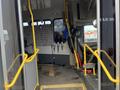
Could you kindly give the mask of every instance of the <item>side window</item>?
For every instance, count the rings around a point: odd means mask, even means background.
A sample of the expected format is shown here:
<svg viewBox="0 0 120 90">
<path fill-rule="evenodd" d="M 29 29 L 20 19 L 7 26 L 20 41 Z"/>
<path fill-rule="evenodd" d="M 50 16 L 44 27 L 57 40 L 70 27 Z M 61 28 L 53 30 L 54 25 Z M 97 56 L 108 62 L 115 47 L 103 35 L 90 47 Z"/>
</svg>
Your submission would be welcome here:
<svg viewBox="0 0 120 90">
<path fill-rule="evenodd" d="M 64 24 L 64 20 L 62 19 L 55 19 L 54 22 L 54 42 L 57 43 L 65 43 L 66 42 L 67 30 Z"/>
</svg>

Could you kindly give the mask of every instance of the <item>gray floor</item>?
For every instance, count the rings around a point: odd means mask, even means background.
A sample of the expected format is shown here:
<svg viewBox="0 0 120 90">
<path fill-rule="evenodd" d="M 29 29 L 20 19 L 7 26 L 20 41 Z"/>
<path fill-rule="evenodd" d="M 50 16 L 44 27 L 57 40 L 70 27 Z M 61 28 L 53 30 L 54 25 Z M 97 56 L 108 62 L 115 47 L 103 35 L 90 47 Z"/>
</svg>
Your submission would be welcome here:
<svg viewBox="0 0 120 90">
<path fill-rule="evenodd" d="M 76 71 L 77 74 L 81 77 L 85 84 L 87 88 L 87 90 L 98 90 L 98 81 L 97 76 L 92 75 L 88 74 L 85 78 L 84 73 L 80 72 L 81 71 Z"/>
<path fill-rule="evenodd" d="M 51 84 L 49 85 L 54 84 L 64 84 L 79 83 L 83 83 L 83 81 L 79 76 L 74 70 L 75 69 L 70 68 L 72 67 L 67 67 L 63 66 L 65 67 L 61 66 L 54 66 L 55 76 L 51 77 L 53 76 L 49 76 L 49 73 L 48 75 L 50 67 L 47 65 L 41 65 L 41 67 L 39 67 L 39 76 L 40 84 L 43 85 L 47 85 Z M 61 89 L 45 89 L 48 90 L 83 90 L 82 87 L 80 88 L 75 88 Z"/>
</svg>

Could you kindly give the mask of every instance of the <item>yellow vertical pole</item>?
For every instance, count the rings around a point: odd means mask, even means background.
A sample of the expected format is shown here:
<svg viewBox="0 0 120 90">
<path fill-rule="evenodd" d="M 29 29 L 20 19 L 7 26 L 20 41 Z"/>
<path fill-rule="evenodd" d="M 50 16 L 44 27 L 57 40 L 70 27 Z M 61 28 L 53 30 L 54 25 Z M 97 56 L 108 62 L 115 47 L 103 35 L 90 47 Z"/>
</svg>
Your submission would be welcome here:
<svg viewBox="0 0 120 90">
<path fill-rule="evenodd" d="M 83 84 L 83 90 L 87 90 L 85 84 Z"/>
<path fill-rule="evenodd" d="M 84 65 L 86 65 L 87 61 L 86 60 L 86 48 L 84 44 Z M 84 67 L 84 75 L 86 76 L 87 75 L 87 71 L 86 67 Z"/>
<path fill-rule="evenodd" d="M 43 86 L 40 86 L 40 90 L 43 90 Z"/>
<path fill-rule="evenodd" d="M 5 89 L 5 90 L 9 90 L 8 86 L 7 88 L 6 85 L 9 85 L 7 84 L 9 83 L 5 82 L 5 87 L 4 85 Z"/>
<path fill-rule="evenodd" d="M 67 26 L 70 39 L 72 46 L 74 50 L 74 56 L 76 61 L 77 69 L 81 68 L 79 67 L 79 63 L 77 55 L 77 51 L 74 46 L 73 41 L 71 37 L 70 27 L 68 19 L 68 1 L 66 0 L 64 0 L 64 4 L 65 16 L 65 21 Z"/>
<path fill-rule="evenodd" d="M 95 68 L 94 66 L 93 71 L 93 75 L 96 75 Z"/>
<path fill-rule="evenodd" d="M 28 8 L 31 16 L 32 26 L 32 36 L 33 40 L 34 52 L 36 51 L 36 41 L 35 32 L 34 21 L 34 17 L 32 11 L 30 0 L 28 0 Z"/>
<path fill-rule="evenodd" d="M 74 50 L 74 53 L 77 66 L 77 69 L 79 69 L 79 64 L 77 54 L 76 50 Z"/>
</svg>

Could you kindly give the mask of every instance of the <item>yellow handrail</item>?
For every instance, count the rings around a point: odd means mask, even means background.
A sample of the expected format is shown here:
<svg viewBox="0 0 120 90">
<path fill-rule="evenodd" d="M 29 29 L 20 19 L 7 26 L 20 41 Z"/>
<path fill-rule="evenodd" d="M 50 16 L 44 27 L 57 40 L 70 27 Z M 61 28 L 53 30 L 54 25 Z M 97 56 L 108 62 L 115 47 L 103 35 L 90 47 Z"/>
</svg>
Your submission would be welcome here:
<svg viewBox="0 0 120 90">
<path fill-rule="evenodd" d="M 24 54 L 24 61 L 23 59 L 22 63 L 19 68 L 17 72 L 14 77 L 14 78 L 9 85 L 6 81 L 5 86 L 5 90 L 7 90 L 13 86 L 16 82 L 19 76 L 21 71 L 22 71 L 22 67 L 23 69 L 25 62 L 26 64 L 26 60 L 28 56 L 27 54 Z"/>
<path fill-rule="evenodd" d="M 18 54 L 15 58 L 11 65 L 10 66 L 8 70 L 8 74 L 9 73 L 15 64 L 18 58 L 24 54 Z"/>
<path fill-rule="evenodd" d="M 95 55 L 101 66 L 109 79 L 111 81 L 114 83 L 120 83 L 120 80 L 118 76 L 115 80 L 113 77 L 112 77 L 110 73 L 101 59 L 97 52 L 99 52 L 97 50 L 93 51 L 95 50 L 91 50 L 93 49 L 86 44 L 84 44 L 84 64 L 86 64 L 86 48 L 90 50 L 93 55 Z M 86 74 L 86 67 L 85 69 L 85 76 Z"/>
<path fill-rule="evenodd" d="M 64 6 L 65 16 L 65 20 L 68 31 L 68 32 L 70 39 L 72 47 L 74 50 L 74 56 L 76 61 L 77 69 L 81 68 L 79 67 L 79 63 L 77 55 L 77 51 L 74 46 L 73 41 L 71 37 L 70 29 L 70 25 L 68 21 L 68 4 L 67 0 L 64 0 Z"/>
<path fill-rule="evenodd" d="M 28 6 L 31 17 L 32 25 L 32 33 L 33 41 L 34 51 L 33 55 L 31 55 L 28 59 L 28 55 L 26 54 L 24 54 L 24 57 L 22 62 L 19 68 L 12 81 L 8 84 L 8 82 L 5 82 L 5 90 L 7 90 L 13 86 L 14 86 L 23 68 L 26 63 L 32 62 L 35 57 L 36 57 L 38 52 L 39 52 L 39 49 L 36 48 L 36 40 L 35 36 L 34 23 L 34 19 L 31 7 L 30 0 L 28 0 Z M 13 65 L 12 63 L 10 70 L 12 68 L 16 61 L 17 60 L 14 60 Z M 37 86 L 39 84 L 38 81 L 38 77 L 37 80 Z M 17 58 L 22 54 L 18 55 L 17 56 L 15 59 Z M 37 71 L 37 73 L 38 73 L 38 72 Z"/>
<path fill-rule="evenodd" d="M 29 58 L 28 58 L 27 62 L 31 62 L 33 58 L 34 59 L 35 56 L 37 56 L 37 54 L 39 52 L 39 49 L 36 48 L 37 47 L 36 45 L 38 44 L 36 44 L 36 37 L 35 37 L 34 16 L 33 16 L 33 12 L 32 11 L 30 0 L 28 0 L 28 8 L 29 8 L 29 11 L 31 16 L 31 21 L 32 21 L 32 37 L 33 37 L 34 55 Z M 36 84 L 37 87 L 39 85 L 38 70 L 37 70 L 37 66 L 36 65 L 37 83 Z M 36 64 L 37 65 L 37 64 Z M 34 89 L 35 89 L 35 88 Z"/>
<path fill-rule="evenodd" d="M 26 61 L 27 63 L 32 62 L 33 59 L 35 58 L 39 51 L 39 49 L 36 49 L 36 50 L 33 55 L 32 54 L 29 58 L 28 57 Z"/>
<path fill-rule="evenodd" d="M 107 53 L 105 50 L 96 50 L 97 53 L 100 52 L 104 53 L 108 58 L 111 62 L 116 69 L 116 65 L 113 60 Z"/>
</svg>

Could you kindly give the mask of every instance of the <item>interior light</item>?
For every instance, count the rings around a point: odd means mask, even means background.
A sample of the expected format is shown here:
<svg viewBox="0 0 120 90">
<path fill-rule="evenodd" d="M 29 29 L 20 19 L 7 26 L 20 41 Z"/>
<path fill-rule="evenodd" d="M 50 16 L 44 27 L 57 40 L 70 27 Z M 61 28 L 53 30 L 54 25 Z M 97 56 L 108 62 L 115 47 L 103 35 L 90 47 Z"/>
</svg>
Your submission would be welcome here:
<svg viewBox="0 0 120 90">
<path fill-rule="evenodd" d="M 51 21 L 45 21 L 46 26 L 47 25 L 50 25 L 51 23 Z"/>
<path fill-rule="evenodd" d="M 44 21 L 38 21 L 38 25 L 44 25 Z"/>
<path fill-rule="evenodd" d="M 28 22 L 23 22 L 23 25 L 24 27 L 29 26 Z"/>
<path fill-rule="evenodd" d="M 34 26 L 37 26 L 37 22 L 34 22 Z M 32 23 L 31 24 L 32 26 Z"/>
</svg>

